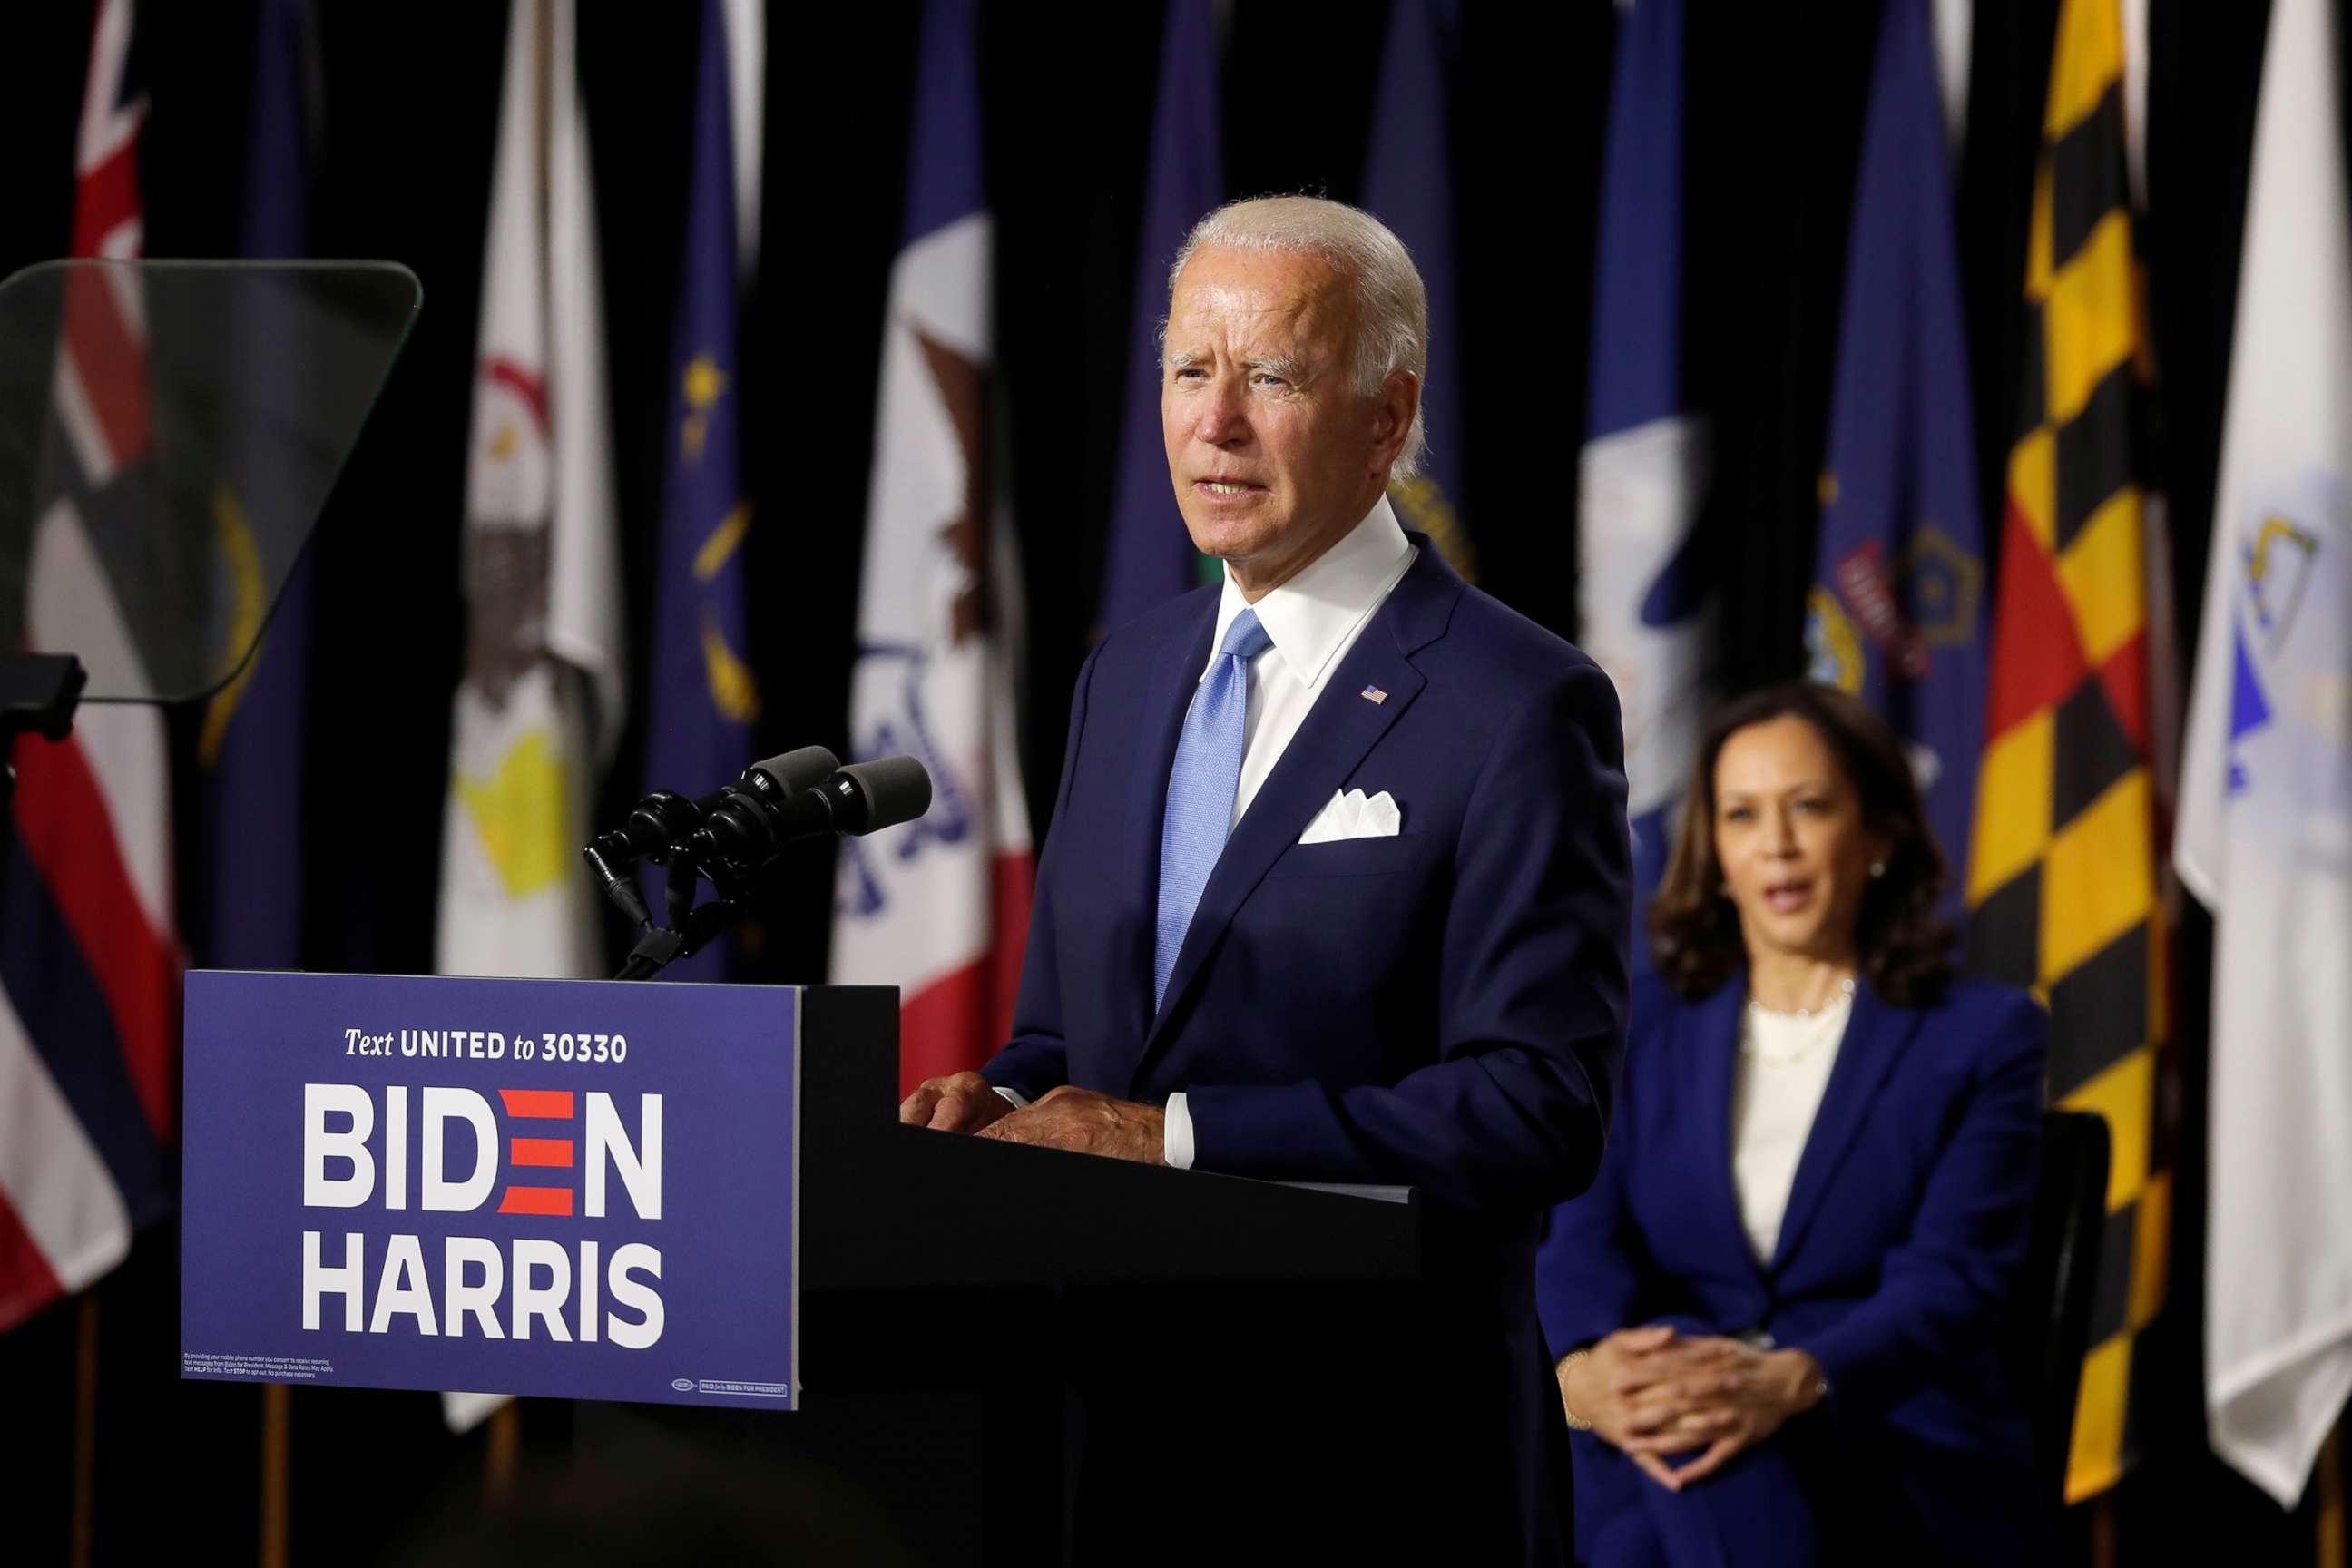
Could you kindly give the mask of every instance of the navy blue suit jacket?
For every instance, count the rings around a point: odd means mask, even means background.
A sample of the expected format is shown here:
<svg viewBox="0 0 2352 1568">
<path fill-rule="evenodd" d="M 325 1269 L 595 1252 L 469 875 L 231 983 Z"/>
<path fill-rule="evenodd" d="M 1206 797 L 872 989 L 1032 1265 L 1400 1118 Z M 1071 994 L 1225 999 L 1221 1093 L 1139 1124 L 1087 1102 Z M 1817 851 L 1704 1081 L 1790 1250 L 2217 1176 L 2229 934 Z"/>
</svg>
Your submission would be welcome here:
<svg viewBox="0 0 2352 1568">
<path fill-rule="evenodd" d="M 1186 710 L 1209 657 L 1219 590 L 1189 594 L 1109 635 L 1087 662 L 1076 685 L 1058 798 L 1044 854 L 1012 1040 L 983 1069 L 991 1080 L 1034 1097 L 1065 1082 L 1153 1103 L 1186 1091 L 1200 1170 L 1265 1178 L 1412 1184 L 1479 1237 L 1459 1255 L 1455 1284 L 1478 1297 L 1494 1337 L 1467 1348 L 1515 1444 L 1540 1447 L 1551 1385 L 1532 1310 L 1532 1255 L 1547 1207 L 1584 1187 L 1598 1164 L 1626 1026 L 1630 876 L 1620 714 L 1607 677 L 1571 647 L 1463 583 L 1418 535 L 1419 556 L 1344 658 L 1229 839 L 1204 891 L 1155 1016 L 1151 985 L 1159 849 L 1167 784 Z M 1402 814 L 1398 836 L 1299 845 L 1300 832 L 1337 791 L 1389 792 Z"/>
<path fill-rule="evenodd" d="M 1823 1415 L 1847 1452 L 1871 1454 L 1930 1534 L 1962 1559 L 2000 1558 L 2035 1538 L 2045 1500 L 2032 1494 L 2030 1428 L 1993 1343 L 2029 1239 L 2047 1044 L 2047 1016 L 2022 991 L 1960 980 L 1931 1008 L 1896 1008 L 1861 987 L 1790 1194 L 1773 1258 L 1759 1267 L 1739 1218 L 1731 1170 L 1731 1107 L 1745 976 L 1691 1004 L 1650 979 L 1637 990 L 1622 1095 L 1601 1171 L 1589 1193 L 1557 1210 L 1538 1259 L 1538 1298 L 1548 1342 L 1559 1353 L 1627 1326 L 1665 1321 L 1695 1333 L 1763 1332 L 1816 1356 L 1833 1390 Z M 1649 1485 L 1610 1487 L 1609 1466 L 1631 1468 L 1595 1439 L 1578 1435 L 1578 1524 L 1585 1539 L 1607 1531 L 1612 1506 L 1646 1503 Z"/>
</svg>

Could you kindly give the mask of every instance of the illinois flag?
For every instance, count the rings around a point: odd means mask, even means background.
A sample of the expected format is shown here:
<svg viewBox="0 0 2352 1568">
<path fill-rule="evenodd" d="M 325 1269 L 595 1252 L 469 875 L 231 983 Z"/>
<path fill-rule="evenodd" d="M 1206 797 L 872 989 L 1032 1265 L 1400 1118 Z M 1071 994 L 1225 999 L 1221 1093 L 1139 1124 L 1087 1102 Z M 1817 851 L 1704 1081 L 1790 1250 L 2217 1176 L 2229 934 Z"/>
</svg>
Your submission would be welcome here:
<svg viewBox="0 0 2352 1568">
<path fill-rule="evenodd" d="M 464 579 L 468 612 L 467 666 L 455 702 L 450 785 L 446 808 L 436 964 L 442 973 L 585 978 L 600 970 L 599 906 L 579 861 L 598 771 L 623 721 L 621 630 L 602 331 L 586 133 L 575 89 L 572 0 L 518 0 L 512 8 L 489 220 L 467 489 Z"/>
<path fill-rule="evenodd" d="M 2293 1507 L 2352 1386 L 2352 257 L 2339 114 L 2337 13 L 2323 0 L 2277 0 L 2271 13 L 2249 195 L 2219 483 L 2184 762 L 2175 861 L 2183 882 L 2215 915 L 2205 1364 L 2209 1436 L 2215 1452 L 2286 1507 Z"/>
<path fill-rule="evenodd" d="M 886 835 L 843 840 L 833 942 L 833 978 L 839 983 L 896 984 L 902 989 L 901 1078 L 908 1088 L 927 1077 L 977 1067 L 1005 1040 L 1024 952 L 1034 873 L 1029 826 L 1017 769 L 1013 698 L 1013 561 L 1008 521 L 996 514 L 988 480 L 991 226 L 981 180 L 979 100 L 970 0 L 928 0 L 922 29 L 904 244 L 892 270 L 885 330 L 852 695 L 852 747 L 858 760 L 910 752 L 930 772 L 934 801 L 926 817 Z"/>
</svg>

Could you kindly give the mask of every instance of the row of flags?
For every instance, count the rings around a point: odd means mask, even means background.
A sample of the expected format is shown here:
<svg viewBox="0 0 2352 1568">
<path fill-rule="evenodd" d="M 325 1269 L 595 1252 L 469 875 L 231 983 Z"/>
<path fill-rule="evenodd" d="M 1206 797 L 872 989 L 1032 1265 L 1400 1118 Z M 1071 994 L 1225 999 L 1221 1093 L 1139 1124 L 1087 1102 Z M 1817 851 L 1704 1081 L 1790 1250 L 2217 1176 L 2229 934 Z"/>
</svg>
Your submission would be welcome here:
<svg viewBox="0 0 2352 1568">
<path fill-rule="evenodd" d="M 2167 844 L 2165 712 L 2173 661 L 2159 508 L 2145 481 L 2150 370 L 2128 174 L 2125 18 L 2119 0 L 2062 0 L 2016 322 L 2027 350 L 2003 500 L 1997 580 L 1986 572 L 1936 34 L 1931 0 L 1886 0 L 1855 189 L 1806 644 L 1811 677 L 1863 697 L 1905 736 L 1931 821 L 1956 872 L 1949 897 L 1975 972 L 2036 990 L 2053 1012 L 2052 1100 L 2103 1115 L 2113 1141 L 2102 1261 L 2067 1476 L 2070 1500 L 2112 1487 L 2140 1449 L 2135 1342 L 2163 1305 L 2173 1215 L 2163 1104 L 2173 979 L 2167 958 L 2166 863 L 2216 917 L 2204 1352 L 2210 1440 L 2221 1457 L 2291 1507 L 2352 1389 L 2352 521 L 2342 455 L 2352 447 L 2352 242 L 2340 121 L 2337 17 L 2323 0 L 2278 0 L 2269 22 L 2219 489 L 2181 776 L 2179 841 Z M 1621 16 L 1602 181 L 1589 437 L 1581 468 L 1580 633 L 1623 697 L 1638 881 L 1654 887 L 1707 700 L 1708 603 L 1688 571 L 1706 475 L 1705 422 L 1679 388 L 1681 0 L 1636 0 Z"/>
<path fill-rule="evenodd" d="M 2115 1132 L 2105 1265 L 2068 1484 L 2075 1497 L 2109 1486 L 2132 1456 L 2133 1338 L 2162 1304 L 2170 1201 L 2157 1113 L 2168 1008 L 2156 721 L 2164 658 L 2139 434 L 2148 374 L 2126 179 L 2119 0 L 2063 0 L 2018 314 L 2029 347 L 1994 579 L 1986 568 L 1931 3 L 1887 0 L 1864 124 L 1806 638 L 1811 669 L 1884 711 L 1909 742 L 1979 970 L 2040 989 L 2056 1018 L 2053 1098 L 2100 1110 Z M 2331 13 L 2317 0 L 2279 0 L 2271 18 L 2213 558 L 2183 768 L 2179 871 L 2218 917 L 2207 1361 L 2215 1446 L 2283 1501 L 2294 1499 L 2352 1383 L 2352 1247 L 2324 1196 L 2344 1191 L 2340 1041 L 2352 1016 L 2341 954 L 2352 949 L 2352 583 L 2339 458 L 2352 409 L 2352 295 Z M 837 883 L 835 979 L 901 984 L 905 1079 L 978 1064 L 1003 1037 L 1021 958 L 1034 858 L 1014 744 L 1022 608 L 992 399 L 991 220 L 983 185 L 972 0 L 926 0 L 903 242 L 890 278 L 852 696 L 853 752 L 919 755 L 936 782 L 932 813 L 905 833 L 844 851 Z M 440 963 L 446 973 L 597 973 L 600 915 L 573 857 L 626 713 L 595 233 L 570 0 L 515 0 L 510 19 L 478 354 L 464 563 L 470 621 L 446 812 Z M 100 1275 L 168 1200 L 178 966 L 161 726 L 152 712 L 86 710 L 74 742 L 17 751 L 23 779 L 0 842 L 0 1328 Z M 1696 558 L 1709 439 L 1681 380 L 1683 0 L 1637 0 L 1621 15 L 1601 192 L 1579 598 L 1582 637 L 1623 697 L 1637 868 L 1651 887 L 1710 700 L 1714 605 Z M 665 464 L 647 752 L 663 778 L 724 778 L 749 759 L 760 700 L 748 653 L 737 315 L 757 237 L 758 6 L 704 0 Z M 1107 627 L 1203 580 L 1164 479 L 1154 321 L 1183 230 L 1223 198 L 1213 0 L 1169 0 L 1141 220 L 1129 400 L 1100 604 Z M 1466 570 L 1448 100 L 1459 25 L 1454 0 L 1394 0 L 1365 192 L 1412 249 L 1432 291 L 1429 466 L 1394 500 Z M 302 807 L 286 757 L 299 754 L 306 585 L 297 574 L 253 671 L 208 713 L 201 757 L 209 833 L 257 868 Z M 245 243 L 256 257 L 306 249 L 308 21 L 302 0 L 262 5 Z M 83 254 L 137 255 L 139 93 L 127 83 L 129 0 L 99 5 L 78 161 L 77 245 Z M 137 494 L 142 426 L 102 408 L 58 438 L 75 460 L 42 526 L 68 562 L 78 512 Z M 299 965 L 299 904 L 246 897 L 214 921 L 219 962 Z M 139 301 L 97 295 L 68 323 L 59 404 L 82 353 L 138 356 Z"/>
</svg>

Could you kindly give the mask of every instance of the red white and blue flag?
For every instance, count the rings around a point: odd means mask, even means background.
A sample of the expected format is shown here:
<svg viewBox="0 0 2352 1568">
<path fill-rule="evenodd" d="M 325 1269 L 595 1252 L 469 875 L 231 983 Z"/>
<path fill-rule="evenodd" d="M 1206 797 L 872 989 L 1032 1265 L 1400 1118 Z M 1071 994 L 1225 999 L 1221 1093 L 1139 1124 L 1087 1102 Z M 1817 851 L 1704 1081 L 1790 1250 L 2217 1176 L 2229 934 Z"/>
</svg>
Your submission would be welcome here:
<svg viewBox="0 0 2352 1568">
<path fill-rule="evenodd" d="M 85 704 L 67 742 L 19 741 L 12 757 L 20 778 L 0 838 L 0 1330 L 97 1279 L 124 1257 L 136 1226 L 167 1211 L 173 1198 L 180 949 L 173 911 L 169 779 L 163 718 L 152 707 Z M 93 689 L 117 692 L 142 667 L 124 613 L 90 542 L 91 523 L 143 512 L 150 451 L 143 297 L 128 271 L 93 269 L 68 279 L 57 364 L 48 486 L 34 525 L 26 627 L 33 648 L 77 652 L 92 672 Z M 100 0 L 77 153 L 76 254 L 121 259 L 138 257 L 143 242 L 136 163 L 146 100 L 126 77 L 131 26 L 131 0 Z"/>
<path fill-rule="evenodd" d="M 882 836 L 843 840 L 832 953 L 832 978 L 845 984 L 896 984 L 902 989 L 901 1078 L 908 1088 L 929 1076 L 976 1068 L 1007 1039 L 1030 912 L 1034 862 L 1015 750 L 1012 675 L 1018 623 L 1011 532 L 988 480 L 992 227 L 982 188 L 979 95 L 971 0 L 929 0 L 925 12 L 904 244 L 893 268 L 887 306 L 851 706 L 854 752 L 859 760 L 906 752 L 921 760 L 933 780 L 933 803 L 923 819 Z"/>
</svg>

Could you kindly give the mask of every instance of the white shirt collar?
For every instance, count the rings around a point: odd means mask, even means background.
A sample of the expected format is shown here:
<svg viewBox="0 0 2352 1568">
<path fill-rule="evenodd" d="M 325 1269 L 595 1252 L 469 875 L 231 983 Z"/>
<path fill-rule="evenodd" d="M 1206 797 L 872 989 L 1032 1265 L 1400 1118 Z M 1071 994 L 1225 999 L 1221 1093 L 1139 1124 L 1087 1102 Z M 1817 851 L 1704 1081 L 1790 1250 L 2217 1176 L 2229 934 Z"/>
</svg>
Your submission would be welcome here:
<svg viewBox="0 0 2352 1568">
<path fill-rule="evenodd" d="M 1255 609 L 1280 667 L 1309 691 L 1318 689 L 1341 646 L 1388 595 L 1411 564 L 1418 552 L 1403 533 L 1384 491 L 1357 526 L 1293 576 L 1250 605 L 1227 566 L 1204 679 L 1232 625 L 1244 609 Z"/>
</svg>

